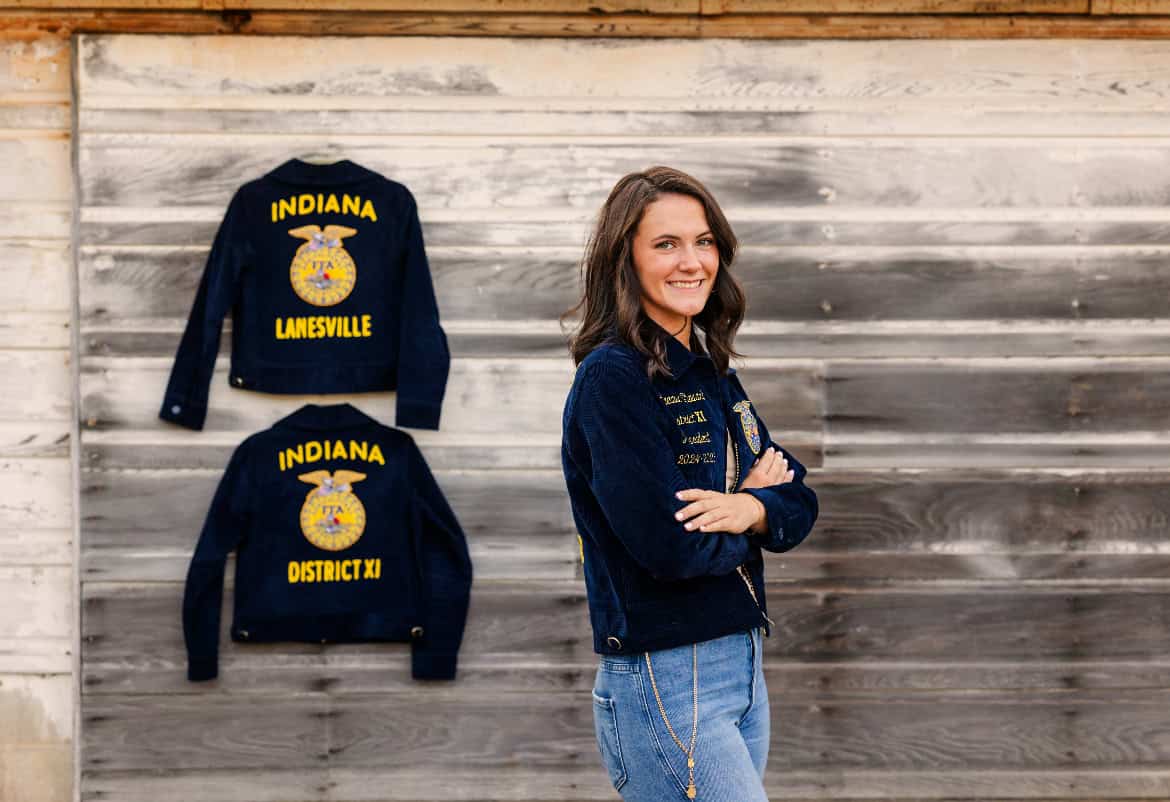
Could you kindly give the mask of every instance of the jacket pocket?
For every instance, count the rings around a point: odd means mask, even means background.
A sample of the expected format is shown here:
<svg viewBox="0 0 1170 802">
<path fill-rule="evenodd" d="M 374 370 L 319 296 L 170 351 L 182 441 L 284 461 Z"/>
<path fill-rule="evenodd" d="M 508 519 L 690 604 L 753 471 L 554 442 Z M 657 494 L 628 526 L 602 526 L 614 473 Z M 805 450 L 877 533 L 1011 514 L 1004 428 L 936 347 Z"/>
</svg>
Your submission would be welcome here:
<svg viewBox="0 0 1170 802">
<path fill-rule="evenodd" d="M 602 759 L 614 788 L 619 791 L 627 781 L 628 777 L 622 753 L 616 712 L 613 699 L 600 696 L 593 691 L 593 709 L 596 738 Z"/>
</svg>

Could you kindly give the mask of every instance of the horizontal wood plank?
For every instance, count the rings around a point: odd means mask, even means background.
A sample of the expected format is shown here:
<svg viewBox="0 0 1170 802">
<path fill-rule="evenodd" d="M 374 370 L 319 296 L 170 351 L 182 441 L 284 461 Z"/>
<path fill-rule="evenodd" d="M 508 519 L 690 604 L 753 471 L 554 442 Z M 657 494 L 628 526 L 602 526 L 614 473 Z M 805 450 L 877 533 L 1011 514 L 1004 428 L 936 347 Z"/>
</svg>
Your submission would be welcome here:
<svg viewBox="0 0 1170 802">
<path fill-rule="evenodd" d="M 748 317 L 756 321 L 899 320 L 1166 318 L 1170 308 L 1164 289 L 1170 281 L 1170 250 L 1163 246 L 1062 248 L 964 247 L 933 250 L 925 248 L 756 245 L 742 247 L 732 271 L 746 293 Z M 427 250 L 442 320 L 555 320 L 579 299 L 580 247 L 435 247 Z M 186 321 L 207 259 L 206 242 L 199 247 L 132 247 L 83 251 L 79 267 L 82 281 L 81 316 L 85 325 L 107 321 L 168 318 Z"/>
<path fill-rule="evenodd" d="M 1122 147 L 1110 138 L 1077 140 L 1031 138 L 963 140 L 961 144 L 845 138 L 758 144 L 750 140 L 730 141 L 713 161 L 710 140 L 617 141 L 551 141 L 430 136 L 392 146 L 379 137 L 340 139 L 352 159 L 407 185 L 419 199 L 420 209 L 498 207 L 518 209 L 568 205 L 596 210 L 620 175 L 664 163 L 695 175 L 725 204 L 734 206 L 795 205 L 943 207 L 968 206 L 1153 206 L 1165 199 L 1169 179 L 1149 165 L 1165 163 L 1169 152 L 1160 139 L 1134 140 Z M 290 157 L 314 146 L 315 138 L 188 135 L 90 134 L 81 143 L 82 177 L 80 200 L 83 206 L 225 205 L 242 177 L 258 177 Z M 1108 184 L 1095 179 L 1102 171 L 1109 171 Z M 549 169 L 556 170 L 557 181 L 548 181 Z"/>
<path fill-rule="evenodd" d="M 808 702 L 840 696 L 877 698 L 912 692 L 942 696 L 977 695 L 981 692 L 1064 695 L 1072 700 L 1081 689 L 1132 692 L 1142 689 L 1165 690 L 1170 672 L 1170 664 L 1156 661 L 1071 661 L 939 662 L 861 661 L 825 662 L 769 658 L 763 665 L 770 698 Z M 271 653 L 257 654 L 224 646 L 218 679 L 206 684 L 189 683 L 182 655 L 163 656 L 144 670 L 141 664 L 112 659 L 103 662 L 87 661 L 83 666 L 83 692 L 87 698 L 97 695 L 191 694 L 201 696 L 289 696 L 315 694 L 340 695 L 419 691 L 419 682 L 410 678 L 410 653 L 403 647 L 387 646 L 379 653 L 354 654 L 349 646 L 329 646 L 316 653 L 282 652 L 277 660 Z M 461 657 L 458 668 L 458 687 L 480 694 L 523 691 L 588 693 L 594 683 L 597 665 L 596 655 L 586 655 L 578 663 L 563 659 L 553 663 L 516 663 Z"/>
<path fill-rule="evenodd" d="M 395 772 L 391 781 L 374 771 L 335 769 L 327 767 L 274 770 L 201 770 L 168 772 L 88 772 L 86 800 L 117 799 L 132 802 L 155 802 L 162 794 L 173 802 L 307 802 L 333 798 L 369 802 L 388 800 L 454 800 L 472 802 L 490 798 L 544 802 L 559 802 L 612 799 L 614 794 L 599 766 L 550 776 L 547 772 L 487 772 L 454 769 Z M 886 802 L 910 802 L 926 798 L 979 801 L 993 799 L 1009 802 L 1054 802 L 1066 799 L 1070 789 L 1084 799 L 1163 799 L 1170 794 L 1170 773 L 1163 770 L 995 770 L 965 771 L 958 769 L 907 772 L 903 770 L 782 771 L 772 768 L 764 786 L 771 797 L 799 802 L 880 799 Z"/>
<path fill-rule="evenodd" d="M 69 353 L 62 349 L 49 349 L 39 350 L 2 348 L 0 352 L 0 372 L 9 379 L 5 382 L 6 402 L 0 410 L 0 421 L 24 421 L 28 430 L 24 438 L 38 438 L 33 430 L 39 429 L 46 423 L 50 424 L 69 420 L 72 416 L 73 396 L 71 388 L 72 376 Z"/>
<path fill-rule="evenodd" d="M 750 359 L 777 356 L 814 359 L 921 357 L 1023 357 L 1170 356 L 1170 320 L 902 321 L 774 321 L 745 324 L 735 339 L 735 349 Z M 442 321 L 452 353 L 462 357 L 519 358 L 558 358 L 567 354 L 567 340 L 575 324 L 569 319 L 564 330 L 554 321 Z M 185 321 L 178 319 L 89 323 L 80 340 L 81 356 L 112 357 L 134 356 L 171 357 L 176 353 Z M 230 356 L 231 321 L 227 320 L 220 343 L 220 355 Z"/>
<path fill-rule="evenodd" d="M 777 40 L 970 39 L 1037 40 L 1079 39 L 1096 40 L 1161 40 L 1170 36 L 1170 22 L 1161 16 L 1043 15 L 846 14 L 826 15 L 769 14 L 706 16 L 496 14 L 426 14 L 374 11 L 352 14 L 341 11 L 249 11 L 245 17 L 211 9 L 202 12 L 101 9 L 58 10 L 16 9 L 0 14 L 0 34 L 22 41 L 80 33 L 95 34 L 217 35 L 320 36 L 324 24 L 332 35 L 370 36 L 542 38 L 660 38 Z"/>
<path fill-rule="evenodd" d="M 454 690 L 424 701 L 408 694 L 344 697 L 292 697 L 276 708 L 268 698 L 183 696 L 167 697 L 96 697 L 88 700 L 85 716 L 84 768 L 106 770 L 276 769 L 300 764 L 375 770 L 391 779 L 396 772 L 443 766 L 457 753 L 462 768 L 506 774 L 508 769 L 555 774 L 596 765 L 591 706 L 583 695 L 523 693 L 488 697 Z M 1126 699 L 1098 698 L 1084 691 L 1081 700 L 1022 698 L 1012 695 L 966 700 L 891 698 L 866 702 L 845 700 L 798 706 L 775 700 L 774 717 L 788 726 L 773 728 L 771 755 L 780 771 L 824 769 L 829 760 L 845 769 L 928 770 L 950 765 L 989 769 L 1122 767 L 1163 769 L 1169 751 L 1160 737 L 1161 707 L 1147 689 Z M 467 711 L 456 719 L 435 711 L 438 702 Z M 497 724 L 503 715 L 510 723 L 505 729 Z"/>
<path fill-rule="evenodd" d="M 815 471 L 806 480 L 817 492 L 822 512 L 812 536 L 791 557 L 812 552 L 827 560 L 833 555 L 892 553 L 949 556 L 977 561 L 984 555 L 1077 554 L 1155 555 L 1164 551 L 1164 534 L 1170 523 L 1170 475 L 1165 472 L 1053 474 L 1046 473 L 956 472 L 877 474 Z M 164 548 L 188 555 L 196 539 L 223 468 L 211 469 L 84 471 L 82 491 L 87 549 L 142 549 L 153 554 Z M 575 534 L 560 467 L 549 466 L 542 470 L 435 470 L 436 477 L 469 538 L 553 538 Z"/>
<path fill-rule="evenodd" d="M 0 477 L 7 491 L 0 499 L 0 518 L 12 528 L 20 527 L 31 531 L 68 529 L 72 527 L 72 486 L 71 467 L 68 460 L 53 457 L 43 458 L 12 457 L 0 460 Z"/>
<path fill-rule="evenodd" d="M 951 41 L 894 42 L 802 41 L 772 43 L 743 40 L 663 42 L 605 37 L 606 15 L 596 15 L 595 40 L 509 40 L 487 36 L 399 37 L 390 48 L 381 40 L 332 36 L 314 37 L 313 58 L 272 62 L 263 49 L 287 50 L 298 42 L 270 40 L 259 51 L 249 38 L 177 36 L 164 39 L 135 36 L 85 35 L 79 38 L 81 109 L 103 106 L 130 107 L 144 99 L 196 95 L 219 96 L 221 104 L 237 97 L 266 98 L 285 105 L 304 95 L 342 98 L 346 102 L 403 95 L 416 102 L 427 97 L 484 98 L 493 103 L 506 98 L 570 99 L 596 105 L 600 98 L 632 98 L 636 108 L 645 109 L 645 98 L 738 99 L 742 101 L 805 102 L 832 97 L 851 107 L 868 99 L 887 106 L 891 99 L 932 103 L 960 100 L 985 109 L 1008 101 L 1033 110 L 1045 102 L 1073 106 L 1096 103 L 1134 105 L 1165 100 L 1166 86 L 1133 75 L 1134 63 L 1156 70 L 1170 63 L 1170 55 L 1163 42 L 1035 41 L 1024 47 L 999 42 Z M 670 55 L 668 71 L 647 70 L 644 65 L 661 61 L 664 53 Z M 225 88 L 222 82 L 225 62 L 232 64 L 232 83 Z M 822 17 L 820 24 L 844 33 L 839 20 Z M 637 20 L 625 20 L 607 33 L 617 34 Z M 791 23 L 813 27 L 806 14 Z M 962 20 L 951 19 L 957 37 L 962 33 Z M 671 26 L 650 18 L 662 26 L 660 36 L 669 36 Z M 354 70 L 377 63 L 379 70 Z M 912 26 L 912 19 L 891 23 Z M 515 17 L 496 15 L 503 23 Z M 1105 27 L 1112 21 L 1092 20 Z"/>
<path fill-rule="evenodd" d="M 70 309 L 72 264 L 71 245 L 67 239 L 39 239 L 0 241 L 4 249 L 7 264 L 11 267 L 11 279 L 8 285 L 8 308 L 15 313 L 36 314 L 57 313 L 67 322 Z M 34 214 L 38 211 L 35 207 L 26 211 Z"/>
<path fill-rule="evenodd" d="M 778 245 L 805 247 L 818 245 L 924 247 L 941 246 L 1129 246 L 1170 244 L 1170 213 L 1158 208 L 955 209 L 807 208 L 776 206 L 751 209 L 727 206 L 723 208 L 743 247 Z M 425 210 L 421 221 L 428 248 L 444 247 L 555 246 L 582 249 L 591 227 L 591 211 L 567 206 L 528 211 L 520 219 L 510 210 L 482 209 L 455 212 L 442 209 Z M 89 207 L 80 226 L 84 259 L 103 252 L 119 253 L 118 246 L 149 247 L 210 246 L 225 210 L 221 205 L 189 207 Z M 1079 256 L 1091 256 L 1093 251 L 1086 248 Z"/>
<path fill-rule="evenodd" d="M 826 370 L 826 424 L 830 433 L 843 436 L 876 431 L 911 433 L 959 431 L 1013 433 L 1042 431 L 1059 432 L 1115 432 L 1129 430 L 1164 432 L 1170 429 L 1170 410 L 1161 402 L 1170 392 L 1170 363 L 1159 360 L 1069 360 L 957 361 L 953 363 L 846 362 L 829 364 Z"/>
<path fill-rule="evenodd" d="M 643 108 L 654 103 L 610 96 L 589 102 L 564 98 L 533 99 L 504 96 L 399 94 L 382 96 L 307 95 L 192 96 L 184 98 L 199 110 L 168 103 L 157 96 L 120 98 L 116 96 L 94 98 L 95 107 L 81 109 L 81 126 L 88 132 L 169 132 L 332 135 L 339 132 L 385 136 L 447 135 L 464 129 L 482 135 L 547 136 L 612 136 L 647 137 L 664 130 L 683 136 L 910 136 L 980 136 L 1013 135 L 1024 129 L 1034 136 L 1155 136 L 1165 130 L 1161 112 L 1108 102 L 1105 98 L 1085 102 L 1096 110 L 1087 112 L 1067 103 L 1062 107 L 1016 108 L 1018 100 L 991 101 L 977 106 L 945 96 L 925 102 L 911 96 L 898 99 L 900 113 L 892 115 L 871 96 L 836 98 L 804 97 L 797 101 L 778 97 L 731 95 L 703 97 L 700 108 L 689 110 L 656 110 Z M 42 110 L 35 117 L 52 123 L 60 118 Z"/>
<path fill-rule="evenodd" d="M 1163 585 L 1040 586 L 1021 590 L 1015 583 L 975 586 L 895 587 L 801 590 L 770 581 L 767 593 L 769 614 L 777 623 L 765 645 L 767 659 L 845 663 L 862 662 L 947 663 L 1091 661 L 1163 662 L 1170 658 L 1164 628 L 1170 609 L 1170 592 Z M 460 659 L 493 665 L 587 663 L 594 658 L 583 583 L 575 581 L 482 582 L 475 585 Z M 185 659 L 180 618 L 183 583 L 124 584 L 87 582 L 83 585 L 85 661 L 146 671 L 162 664 L 182 665 Z M 342 663 L 410 649 L 407 645 L 234 644 L 222 637 L 221 655 L 272 667 L 327 651 Z"/>
<path fill-rule="evenodd" d="M 444 400 L 442 427 L 444 432 L 560 433 L 564 400 L 573 380 L 573 366 L 568 356 L 555 360 L 515 360 L 453 359 Z M 144 359 L 88 360 L 81 371 L 81 416 L 86 429 L 169 427 L 164 421 L 155 422 L 169 375 L 171 359 Z M 760 415 L 774 428 L 808 430 L 819 428 L 820 388 L 815 368 L 801 363 L 761 365 L 743 370 L 743 380 L 752 388 Z M 206 428 L 212 430 L 259 431 L 308 402 L 339 403 L 337 396 L 285 396 L 255 393 L 228 392 L 226 366 L 221 362 L 213 378 Z M 381 419 L 389 419 L 395 404 L 387 393 L 350 394 L 346 399 Z"/>
</svg>

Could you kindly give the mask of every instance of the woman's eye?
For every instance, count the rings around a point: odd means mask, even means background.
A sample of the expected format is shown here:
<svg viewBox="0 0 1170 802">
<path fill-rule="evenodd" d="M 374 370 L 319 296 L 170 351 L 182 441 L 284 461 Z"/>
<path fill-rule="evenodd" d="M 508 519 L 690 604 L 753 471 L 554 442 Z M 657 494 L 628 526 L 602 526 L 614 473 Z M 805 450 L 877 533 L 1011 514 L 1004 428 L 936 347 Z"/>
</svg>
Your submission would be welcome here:
<svg viewBox="0 0 1170 802">
<path fill-rule="evenodd" d="M 699 240 L 699 244 L 706 246 L 714 245 L 714 241 L 713 238 L 702 238 Z"/>
<path fill-rule="evenodd" d="M 660 249 L 672 248 L 674 245 L 674 243 L 670 241 L 664 241 L 657 243 L 656 247 Z"/>
</svg>

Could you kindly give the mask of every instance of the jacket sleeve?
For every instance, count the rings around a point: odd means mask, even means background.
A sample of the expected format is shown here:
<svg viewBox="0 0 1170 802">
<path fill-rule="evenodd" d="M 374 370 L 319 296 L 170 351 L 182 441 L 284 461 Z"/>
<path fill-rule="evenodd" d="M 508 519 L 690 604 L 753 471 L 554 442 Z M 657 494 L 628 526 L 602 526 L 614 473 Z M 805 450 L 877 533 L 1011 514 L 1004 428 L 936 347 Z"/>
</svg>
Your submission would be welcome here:
<svg viewBox="0 0 1170 802">
<path fill-rule="evenodd" d="M 766 513 L 767 532 L 749 535 L 751 540 L 765 550 L 775 552 L 789 551 L 799 545 L 811 531 L 818 515 L 818 500 L 815 492 L 803 482 L 808 471 L 793 455 L 772 440 L 762 419 L 756 415 L 764 451 L 769 445 L 788 461 L 788 466 L 794 475 L 792 481 L 763 488 L 752 488 L 739 491 L 752 495 L 764 505 Z"/>
<path fill-rule="evenodd" d="M 448 376 L 450 358 L 447 339 L 441 325 L 415 199 L 407 191 L 407 202 L 404 212 L 406 221 L 401 259 L 402 289 L 399 301 L 400 323 L 397 380 L 396 425 L 424 429 L 438 429 L 442 402 Z"/>
<path fill-rule="evenodd" d="M 689 503 L 676 498 L 675 493 L 692 486 L 677 467 L 675 450 L 661 426 L 662 411 L 647 378 L 632 367 L 600 362 L 584 368 L 574 412 L 588 449 L 586 472 L 591 489 L 610 527 L 636 562 L 657 578 L 668 580 L 729 573 L 746 560 L 752 548 L 751 539 L 740 534 L 688 531 L 674 515 Z"/>
<path fill-rule="evenodd" d="M 241 445 L 234 453 L 222 477 L 210 507 L 187 574 L 182 613 L 184 633 L 188 657 L 188 679 L 192 681 L 210 680 L 218 675 L 218 650 L 224 571 L 227 555 L 242 542 L 249 524 L 249 483 L 247 477 L 245 445 Z"/>
<path fill-rule="evenodd" d="M 464 533 L 422 455 L 412 440 L 409 445 L 408 466 L 410 484 L 413 490 L 411 520 L 414 548 L 422 591 L 418 596 L 422 605 L 422 633 L 412 641 L 412 677 L 419 679 L 455 679 L 457 655 L 462 640 L 469 604 L 472 568 Z"/>
<path fill-rule="evenodd" d="M 223 320 L 235 302 L 243 270 L 252 253 L 241 192 L 237 190 L 217 231 L 174 362 L 159 415 L 163 419 L 194 430 L 202 430 L 206 418 L 209 389 L 219 348 Z"/>
</svg>

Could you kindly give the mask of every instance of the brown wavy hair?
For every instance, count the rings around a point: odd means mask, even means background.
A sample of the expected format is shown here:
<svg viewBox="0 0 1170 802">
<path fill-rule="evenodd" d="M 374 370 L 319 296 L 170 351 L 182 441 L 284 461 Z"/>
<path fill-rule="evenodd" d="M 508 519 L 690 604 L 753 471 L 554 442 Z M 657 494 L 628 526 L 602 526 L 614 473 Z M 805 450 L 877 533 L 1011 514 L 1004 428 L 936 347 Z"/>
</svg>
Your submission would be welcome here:
<svg viewBox="0 0 1170 802">
<path fill-rule="evenodd" d="M 592 350 L 615 336 L 647 357 L 647 376 L 670 376 L 661 327 L 646 315 L 641 302 L 641 288 L 633 262 L 633 239 L 646 207 L 664 194 L 681 194 L 697 199 L 702 205 L 720 257 L 714 286 L 702 312 L 692 317 L 692 326 L 704 331 L 706 349 L 720 375 L 726 373 L 730 358 L 742 356 L 733 349 L 733 339 L 744 317 L 745 293 L 730 271 L 739 242 L 715 199 L 702 183 L 684 172 L 660 165 L 641 172 L 630 173 L 619 180 L 602 207 L 585 249 L 581 269 L 584 289 L 580 301 L 560 317 L 562 327 L 566 319 L 581 311 L 581 324 L 568 343 L 574 364 L 579 364 Z"/>
</svg>

